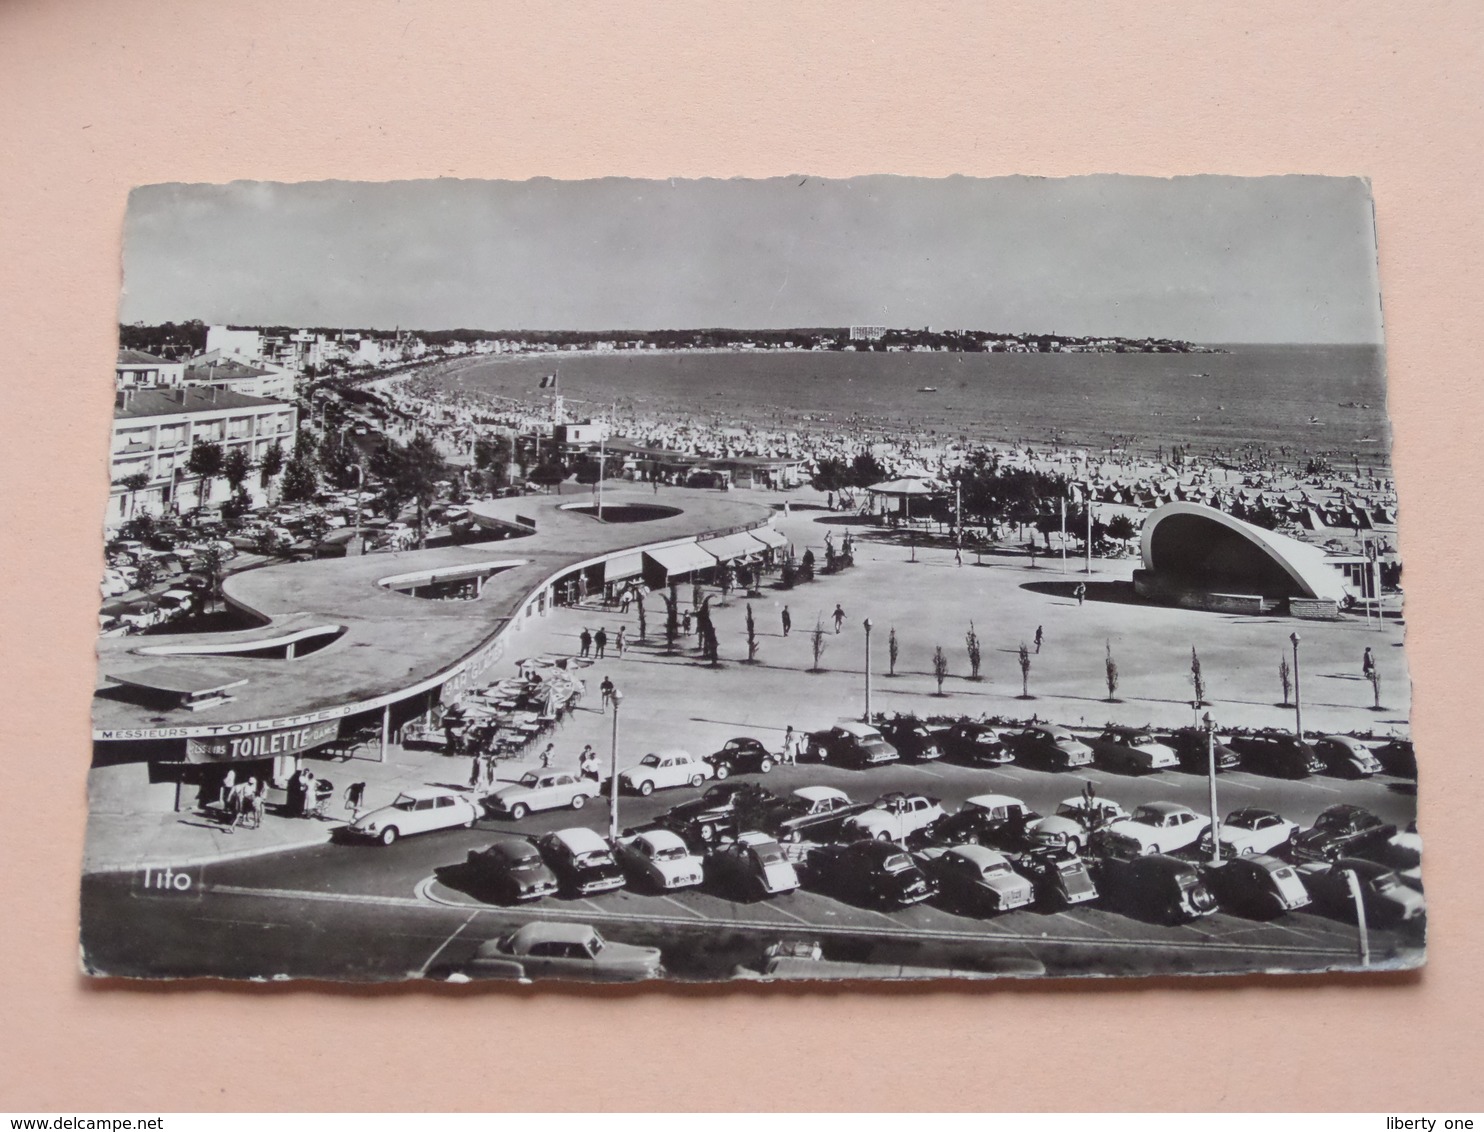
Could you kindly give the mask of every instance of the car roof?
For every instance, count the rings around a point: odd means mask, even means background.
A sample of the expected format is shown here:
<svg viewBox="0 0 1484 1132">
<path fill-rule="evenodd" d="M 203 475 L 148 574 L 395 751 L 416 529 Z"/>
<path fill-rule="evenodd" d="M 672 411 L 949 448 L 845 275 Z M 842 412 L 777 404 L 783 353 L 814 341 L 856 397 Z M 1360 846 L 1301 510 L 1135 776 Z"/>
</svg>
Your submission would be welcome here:
<svg viewBox="0 0 1484 1132">
<path fill-rule="evenodd" d="M 400 795 L 416 799 L 434 798 L 444 796 L 458 796 L 460 792 L 442 787 L 425 785 L 406 788 L 400 791 Z"/>
<path fill-rule="evenodd" d="M 686 848 L 683 839 L 677 834 L 671 831 L 662 829 L 654 829 L 645 831 L 638 835 L 648 842 L 652 847 L 659 849 L 677 847 Z"/>
<path fill-rule="evenodd" d="M 877 727 L 853 720 L 840 720 L 833 725 L 834 729 L 848 733 L 859 738 L 874 738 L 880 736 Z"/>
<path fill-rule="evenodd" d="M 551 921 L 532 921 L 522 926 L 513 933 L 512 940 L 518 945 L 528 945 L 540 942 L 572 942 L 585 943 L 596 932 L 592 926 L 578 923 L 563 923 Z"/>
<path fill-rule="evenodd" d="M 1281 816 L 1274 811 L 1259 807 L 1242 807 L 1228 813 L 1226 821 L 1231 821 L 1238 818 L 1251 818 L 1261 816 Z"/>
<path fill-rule="evenodd" d="M 1193 812 L 1190 807 L 1182 804 L 1165 801 L 1153 801 L 1139 805 L 1138 809 L 1165 814 L 1180 812 Z"/>
<path fill-rule="evenodd" d="M 848 795 L 836 788 L 825 786 L 807 786 L 797 788 L 791 793 L 795 796 L 812 802 L 826 798 L 843 798 L 848 800 Z"/>
<path fill-rule="evenodd" d="M 1022 800 L 1012 796 L 1001 794 L 985 794 L 970 797 L 965 800 L 964 805 L 987 809 L 1004 805 L 1017 805 L 1023 808 L 1028 808 Z"/>
<path fill-rule="evenodd" d="M 555 831 L 551 836 L 560 841 L 573 853 L 583 853 L 598 850 L 607 850 L 607 844 L 597 832 L 587 827 L 572 827 Z"/>
<path fill-rule="evenodd" d="M 512 834 L 496 834 L 486 848 L 489 851 L 496 851 L 503 855 L 509 855 L 518 852 L 523 856 L 529 856 L 534 850 L 534 846 L 527 838 Z"/>
<path fill-rule="evenodd" d="M 688 759 L 692 757 L 689 752 L 683 749 L 675 747 L 657 749 L 651 753 L 661 757 L 671 757 L 682 756 Z"/>
<path fill-rule="evenodd" d="M 738 834 L 736 840 L 738 844 L 753 845 L 776 844 L 775 839 L 766 833 L 755 831 L 749 831 Z"/>
<path fill-rule="evenodd" d="M 1005 862 L 1006 858 L 1000 853 L 975 844 L 968 844 L 955 846 L 949 849 L 947 855 L 954 855 L 968 859 L 982 868 Z"/>
</svg>

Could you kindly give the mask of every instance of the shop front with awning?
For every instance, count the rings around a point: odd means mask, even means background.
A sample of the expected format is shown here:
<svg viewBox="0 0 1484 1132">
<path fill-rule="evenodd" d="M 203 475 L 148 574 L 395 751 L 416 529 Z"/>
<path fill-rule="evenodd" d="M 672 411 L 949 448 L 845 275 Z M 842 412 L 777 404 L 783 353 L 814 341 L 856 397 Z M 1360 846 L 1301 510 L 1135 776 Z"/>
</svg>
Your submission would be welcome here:
<svg viewBox="0 0 1484 1132">
<path fill-rule="evenodd" d="M 735 562 L 760 555 L 765 548 L 761 542 L 749 533 L 741 532 L 699 541 L 698 545 L 703 551 L 714 556 L 719 562 Z"/>
<path fill-rule="evenodd" d="M 663 588 L 673 583 L 688 580 L 694 575 L 708 571 L 717 566 L 717 558 L 692 541 L 643 551 L 645 582 L 652 588 Z"/>
</svg>

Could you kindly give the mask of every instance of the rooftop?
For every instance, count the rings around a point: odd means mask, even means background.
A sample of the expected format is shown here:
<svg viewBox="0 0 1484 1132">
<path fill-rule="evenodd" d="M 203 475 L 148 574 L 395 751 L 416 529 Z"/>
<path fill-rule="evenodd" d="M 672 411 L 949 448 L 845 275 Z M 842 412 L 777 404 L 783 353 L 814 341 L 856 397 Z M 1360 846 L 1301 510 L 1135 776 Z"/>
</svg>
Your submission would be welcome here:
<svg viewBox="0 0 1484 1132">
<path fill-rule="evenodd" d="M 117 365 L 151 365 L 174 364 L 165 359 L 140 350 L 126 349 L 119 349 L 118 354 Z"/>
<path fill-rule="evenodd" d="M 131 419 L 235 409 L 260 409 L 285 403 L 224 390 L 205 387 L 182 387 L 178 388 L 147 388 L 122 392 L 113 412 L 115 419 Z"/>
</svg>

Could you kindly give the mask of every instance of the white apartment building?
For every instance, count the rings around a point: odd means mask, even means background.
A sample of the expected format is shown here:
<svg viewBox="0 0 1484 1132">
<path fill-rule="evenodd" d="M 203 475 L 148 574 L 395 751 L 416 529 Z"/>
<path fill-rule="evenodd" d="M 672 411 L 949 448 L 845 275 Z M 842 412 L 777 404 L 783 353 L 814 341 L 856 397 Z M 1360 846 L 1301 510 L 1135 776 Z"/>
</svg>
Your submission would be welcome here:
<svg viewBox="0 0 1484 1132">
<path fill-rule="evenodd" d="M 266 362 L 248 364 L 219 352 L 209 352 L 191 359 L 186 365 L 184 381 L 187 385 L 212 387 L 245 395 L 273 400 L 294 400 L 296 375 L 292 370 Z"/>
<path fill-rule="evenodd" d="M 117 356 L 116 369 L 116 389 L 146 386 L 180 386 L 184 380 L 185 363 L 168 361 L 143 351 L 127 349 L 120 349 Z"/>
</svg>

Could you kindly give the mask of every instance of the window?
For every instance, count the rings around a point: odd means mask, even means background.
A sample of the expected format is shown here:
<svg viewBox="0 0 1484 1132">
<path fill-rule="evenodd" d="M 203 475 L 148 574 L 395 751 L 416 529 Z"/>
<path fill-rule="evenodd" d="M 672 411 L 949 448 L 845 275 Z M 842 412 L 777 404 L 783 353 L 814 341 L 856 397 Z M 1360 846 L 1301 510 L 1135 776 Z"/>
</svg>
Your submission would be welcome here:
<svg viewBox="0 0 1484 1132">
<path fill-rule="evenodd" d="M 455 803 L 454 797 L 449 796 L 441 796 L 436 799 L 437 808 L 446 808 L 453 807 Z"/>
<path fill-rule="evenodd" d="M 435 799 L 431 798 L 417 799 L 413 808 L 417 811 L 422 811 L 433 810 L 435 803 Z"/>
</svg>

